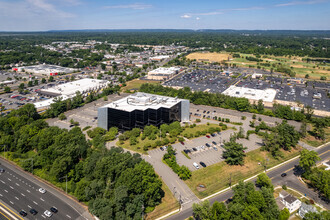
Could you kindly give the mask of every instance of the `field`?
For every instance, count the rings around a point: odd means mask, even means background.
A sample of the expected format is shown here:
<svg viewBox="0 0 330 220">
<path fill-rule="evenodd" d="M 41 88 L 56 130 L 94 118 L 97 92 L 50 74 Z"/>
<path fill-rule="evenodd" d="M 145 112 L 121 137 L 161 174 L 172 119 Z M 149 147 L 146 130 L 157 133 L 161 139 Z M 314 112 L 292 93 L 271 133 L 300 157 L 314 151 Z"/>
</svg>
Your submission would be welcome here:
<svg viewBox="0 0 330 220">
<path fill-rule="evenodd" d="M 163 181 L 163 183 L 162 188 L 165 193 L 165 195 L 162 199 L 162 201 L 160 205 L 156 206 L 156 208 L 151 212 L 146 215 L 146 218 L 147 220 L 156 219 L 162 216 L 175 210 L 179 209 L 179 204 L 177 200 L 175 198 L 172 193 L 169 189 Z"/>
<path fill-rule="evenodd" d="M 193 60 L 202 61 L 211 62 L 215 62 L 228 61 L 228 59 L 232 58 L 230 54 L 222 53 L 212 53 L 206 52 L 208 53 L 195 52 L 197 53 L 192 53 L 188 55 L 187 56 L 188 59 Z"/>
<path fill-rule="evenodd" d="M 267 164 L 267 168 L 272 167 L 285 161 L 298 155 L 302 147 L 297 147 L 297 149 L 293 149 L 291 152 L 283 151 L 283 157 L 278 160 L 274 159 L 268 152 L 262 151 L 259 149 L 249 152 L 246 157 L 244 166 L 230 166 L 223 162 L 218 163 L 199 170 L 194 171 L 191 179 L 185 181 L 186 183 L 191 189 L 199 198 L 203 198 L 208 196 L 229 186 L 230 175 L 231 177 L 232 185 L 242 180 L 257 174 L 264 170 L 263 163 L 264 165 L 267 157 L 268 159 Z M 206 189 L 203 191 L 198 191 L 197 186 L 201 184 L 206 185 Z"/>
<path fill-rule="evenodd" d="M 122 87 L 122 91 L 124 91 L 134 89 L 138 89 L 140 88 L 142 84 L 146 83 L 155 84 L 160 83 L 160 81 L 154 81 L 144 80 L 134 79 L 134 80 L 126 82 L 126 86 L 124 87 Z"/>
<path fill-rule="evenodd" d="M 222 53 L 192 53 L 187 56 L 188 59 L 195 59 L 200 61 L 204 61 L 208 60 L 211 62 L 220 62 L 224 60 L 228 62 L 228 57 L 230 60 L 228 63 L 241 67 L 259 68 L 271 71 L 272 68 L 275 72 L 278 66 L 283 66 L 290 69 L 296 73 L 296 77 L 304 78 L 307 73 L 310 79 L 320 80 L 320 77 L 323 76 L 327 77 L 327 80 L 330 80 L 330 63 L 325 63 L 307 62 L 302 59 L 308 57 L 301 57 L 291 56 L 293 57 L 285 56 L 281 56 L 263 55 L 258 59 L 262 59 L 262 62 L 250 61 L 245 58 L 248 57 L 256 57 L 255 55 L 251 54 L 235 53 L 241 56 L 238 58 L 232 58 L 231 54 L 224 52 Z"/>
</svg>

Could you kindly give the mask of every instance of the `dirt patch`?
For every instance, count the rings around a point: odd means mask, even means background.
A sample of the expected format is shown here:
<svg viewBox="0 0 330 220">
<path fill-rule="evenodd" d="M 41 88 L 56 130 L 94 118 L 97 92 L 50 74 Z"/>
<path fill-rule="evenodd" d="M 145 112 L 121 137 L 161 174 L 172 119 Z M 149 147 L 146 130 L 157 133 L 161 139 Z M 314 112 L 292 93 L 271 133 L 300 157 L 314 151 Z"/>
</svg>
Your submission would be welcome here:
<svg viewBox="0 0 330 220">
<path fill-rule="evenodd" d="M 215 62 L 228 61 L 233 58 L 232 57 L 230 54 L 214 53 L 212 53 L 206 52 L 208 53 L 195 52 L 197 53 L 192 53 L 188 55 L 187 54 L 187 59 L 194 60 L 201 62 L 203 61 L 208 62 Z"/>
</svg>

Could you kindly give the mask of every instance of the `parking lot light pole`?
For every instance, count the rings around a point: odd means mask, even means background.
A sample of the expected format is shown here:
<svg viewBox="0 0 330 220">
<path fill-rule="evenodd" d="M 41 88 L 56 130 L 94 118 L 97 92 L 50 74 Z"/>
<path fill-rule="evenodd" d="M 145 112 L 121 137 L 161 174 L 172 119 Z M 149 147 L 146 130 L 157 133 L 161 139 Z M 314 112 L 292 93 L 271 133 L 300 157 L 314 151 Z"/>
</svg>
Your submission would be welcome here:
<svg viewBox="0 0 330 220">
<path fill-rule="evenodd" d="M 64 178 L 66 179 L 66 195 L 67 193 L 67 176 L 68 175 L 64 176 L 58 179 L 60 180 Z"/>
</svg>

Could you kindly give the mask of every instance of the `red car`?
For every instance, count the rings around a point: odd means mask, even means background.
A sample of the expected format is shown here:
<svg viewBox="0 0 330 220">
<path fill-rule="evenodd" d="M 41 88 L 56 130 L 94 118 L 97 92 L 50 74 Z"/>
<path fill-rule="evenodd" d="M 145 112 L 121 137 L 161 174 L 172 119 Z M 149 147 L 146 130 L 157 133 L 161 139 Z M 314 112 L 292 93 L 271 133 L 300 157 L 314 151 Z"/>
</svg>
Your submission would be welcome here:
<svg viewBox="0 0 330 220">
<path fill-rule="evenodd" d="M 207 138 L 210 138 L 210 135 L 206 135 Z"/>
<path fill-rule="evenodd" d="M 184 145 L 184 142 L 181 141 L 180 143 L 183 145 Z"/>
</svg>

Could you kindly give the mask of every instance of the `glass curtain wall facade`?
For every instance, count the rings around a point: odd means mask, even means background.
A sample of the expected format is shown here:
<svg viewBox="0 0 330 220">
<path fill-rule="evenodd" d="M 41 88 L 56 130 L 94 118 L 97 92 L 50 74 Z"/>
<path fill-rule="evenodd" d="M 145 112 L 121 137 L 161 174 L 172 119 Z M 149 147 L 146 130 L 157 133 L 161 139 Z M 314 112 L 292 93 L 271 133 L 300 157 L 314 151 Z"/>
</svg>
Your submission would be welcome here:
<svg viewBox="0 0 330 220">
<path fill-rule="evenodd" d="M 181 121 L 181 102 L 170 108 L 148 109 L 144 110 L 135 110 L 131 112 L 122 111 L 117 109 L 109 108 L 107 110 L 108 118 L 107 116 L 108 124 L 108 129 L 111 127 L 117 127 L 121 130 L 130 130 L 135 127 L 139 128 L 143 128 L 147 125 L 153 125 L 157 127 L 164 123 L 171 123 L 175 121 Z"/>
</svg>

